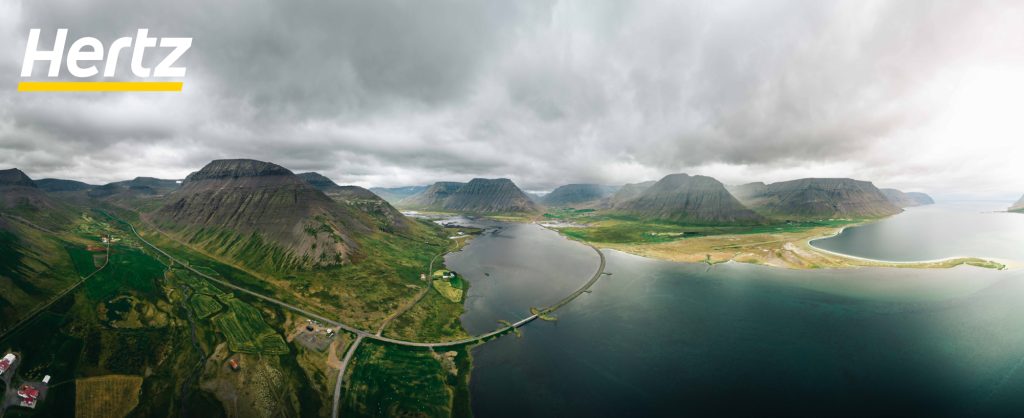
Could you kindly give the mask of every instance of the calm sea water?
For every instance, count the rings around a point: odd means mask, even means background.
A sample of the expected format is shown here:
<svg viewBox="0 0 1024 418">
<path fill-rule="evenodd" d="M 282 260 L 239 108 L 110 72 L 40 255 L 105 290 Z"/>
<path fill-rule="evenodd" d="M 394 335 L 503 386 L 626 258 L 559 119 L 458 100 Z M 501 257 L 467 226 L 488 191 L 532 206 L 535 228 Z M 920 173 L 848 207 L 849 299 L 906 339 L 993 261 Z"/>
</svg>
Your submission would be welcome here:
<svg viewBox="0 0 1024 418">
<path fill-rule="evenodd" d="M 607 250 L 607 275 L 592 290 L 558 312 L 558 322 L 535 321 L 523 329 L 523 337 L 508 336 L 475 349 L 471 385 L 473 410 L 478 417 L 562 416 L 796 415 L 1018 415 L 1024 411 L 1024 289 L 1024 271 L 995 271 L 966 267 L 944 270 L 873 269 L 797 271 L 731 263 L 713 267 L 656 261 Z M 471 281 L 464 322 L 471 333 L 494 329 L 497 319 L 514 319 L 527 315 L 530 307 L 551 303 L 586 281 L 598 265 L 592 250 L 534 225 L 492 224 L 497 227 L 445 261 Z"/>
<path fill-rule="evenodd" d="M 1013 202 L 951 202 L 912 208 L 908 208 L 904 213 L 876 222 L 861 226 L 849 228 L 836 237 L 815 241 L 813 245 L 828 250 L 868 258 L 895 261 L 917 261 L 959 256 L 973 256 L 1024 261 L 1024 215 L 1004 212 Z"/>
</svg>

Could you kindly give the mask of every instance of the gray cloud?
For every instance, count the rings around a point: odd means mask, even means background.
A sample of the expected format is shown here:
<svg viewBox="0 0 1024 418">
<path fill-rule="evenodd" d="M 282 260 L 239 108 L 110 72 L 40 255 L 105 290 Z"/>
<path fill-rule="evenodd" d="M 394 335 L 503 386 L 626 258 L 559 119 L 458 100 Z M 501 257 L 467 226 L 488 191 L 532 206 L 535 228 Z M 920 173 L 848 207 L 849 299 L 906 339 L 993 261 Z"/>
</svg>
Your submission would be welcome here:
<svg viewBox="0 0 1024 418">
<path fill-rule="evenodd" d="M 1007 139 L 1024 132 L 1003 119 L 1005 133 L 960 141 L 985 141 L 988 146 L 944 151 L 955 138 L 939 139 L 963 110 L 953 106 L 977 71 L 996 67 L 1003 74 L 1021 73 L 1024 30 L 1020 28 L 1021 6 L 1012 2 L 723 1 L 719 2 L 507 1 L 197 1 L 166 2 L 43 0 L 7 3 L 0 8 L 0 83 L 16 85 L 28 28 L 70 28 L 71 37 L 96 36 L 106 43 L 146 26 L 154 36 L 193 36 L 184 92 L 172 94 L 31 94 L 0 90 L 0 166 L 18 166 L 36 177 L 58 176 L 101 182 L 143 175 L 181 177 L 215 158 L 247 157 L 274 161 L 298 171 L 319 170 L 341 182 L 388 186 L 505 175 L 534 190 L 569 182 L 624 183 L 677 171 L 704 172 L 728 181 L 777 180 L 796 174 L 842 175 L 869 179 L 883 185 L 935 191 L 945 188 L 983 191 L 986 195 L 1010 196 L 1024 189 L 1024 179 L 1007 178 L 1015 161 L 1004 156 L 1022 149 Z M 971 170 L 972 151 L 984 156 L 985 165 Z M 951 164 L 968 164 L 964 169 L 948 170 Z"/>
</svg>

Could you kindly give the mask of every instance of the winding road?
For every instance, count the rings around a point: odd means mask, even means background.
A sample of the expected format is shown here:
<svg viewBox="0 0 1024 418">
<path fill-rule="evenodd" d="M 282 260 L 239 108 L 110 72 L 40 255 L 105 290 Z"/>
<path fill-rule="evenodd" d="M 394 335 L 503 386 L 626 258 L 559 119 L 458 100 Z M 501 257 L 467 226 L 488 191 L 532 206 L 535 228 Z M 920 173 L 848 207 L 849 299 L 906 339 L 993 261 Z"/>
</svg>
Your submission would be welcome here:
<svg viewBox="0 0 1024 418">
<path fill-rule="evenodd" d="M 343 378 L 349 362 L 363 339 L 369 339 L 402 346 L 426 348 L 440 348 L 464 345 L 482 342 L 528 324 L 538 318 L 537 314 L 530 315 L 512 324 L 484 334 L 459 340 L 443 342 L 418 342 L 395 339 L 380 335 L 383 327 L 376 333 L 358 329 L 272 297 L 266 296 L 199 271 L 151 243 L 141 236 L 131 223 L 115 217 L 130 228 L 133 234 L 145 245 L 195 274 L 213 282 L 287 309 L 302 315 L 331 325 L 356 335 L 356 339 L 349 348 L 342 362 L 334 393 L 333 417 L 338 417 L 340 412 L 340 397 Z M 577 290 L 550 307 L 539 310 L 541 314 L 553 312 L 588 291 L 603 275 L 606 263 L 605 256 L 597 247 L 588 244 L 600 257 L 600 265 L 590 280 Z"/>
</svg>

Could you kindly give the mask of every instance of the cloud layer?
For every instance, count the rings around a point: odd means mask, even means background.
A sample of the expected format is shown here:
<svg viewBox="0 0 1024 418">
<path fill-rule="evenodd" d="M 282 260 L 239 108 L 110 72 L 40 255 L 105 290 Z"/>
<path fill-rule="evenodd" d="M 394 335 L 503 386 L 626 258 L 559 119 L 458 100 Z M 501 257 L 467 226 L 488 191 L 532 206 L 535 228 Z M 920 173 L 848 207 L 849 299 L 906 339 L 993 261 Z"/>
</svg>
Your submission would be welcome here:
<svg viewBox="0 0 1024 418">
<path fill-rule="evenodd" d="M 343 183 L 392 186 L 481 177 L 509 176 L 526 188 L 540 190 L 571 182 L 625 183 L 682 171 L 713 175 L 731 183 L 808 176 L 850 176 L 889 186 L 953 196 L 1008 198 L 1024 191 L 1020 167 L 1024 126 L 1012 110 L 1024 108 L 1024 10 L 1017 2 L 728 1 L 710 2 L 529 1 L 521 2 L 282 1 L 278 0 L 145 2 L 116 0 L 37 0 L 0 4 L 0 83 L 9 87 L 0 92 L 0 167 L 17 166 L 36 178 L 53 176 L 103 182 L 143 175 L 178 178 L 216 158 L 246 157 L 273 161 L 298 171 L 317 170 Z M 145 27 L 155 36 L 192 36 L 194 45 L 184 59 L 188 69 L 183 93 L 32 94 L 15 92 L 29 28 L 43 28 L 44 40 L 60 27 L 69 27 L 70 39 L 91 35 L 107 43 Z"/>
</svg>

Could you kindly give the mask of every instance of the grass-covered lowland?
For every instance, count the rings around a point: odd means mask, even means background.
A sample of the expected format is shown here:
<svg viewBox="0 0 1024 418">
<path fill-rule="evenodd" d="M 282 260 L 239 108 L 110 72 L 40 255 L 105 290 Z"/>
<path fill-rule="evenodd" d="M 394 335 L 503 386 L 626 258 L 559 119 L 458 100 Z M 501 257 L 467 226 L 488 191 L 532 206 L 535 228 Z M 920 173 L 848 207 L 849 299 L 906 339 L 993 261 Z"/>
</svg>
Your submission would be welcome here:
<svg viewBox="0 0 1024 418">
<path fill-rule="evenodd" d="M 965 264 L 979 267 L 1000 269 L 1006 267 L 999 263 L 977 258 L 956 258 L 932 262 L 906 263 L 877 261 L 845 256 L 821 250 L 810 245 L 810 241 L 838 234 L 843 228 L 871 221 L 871 219 L 841 219 L 789 221 L 776 221 L 761 225 L 689 225 L 610 215 L 588 209 L 578 210 L 569 208 L 550 211 L 543 216 L 550 222 L 556 222 L 553 227 L 568 237 L 596 245 L 646 257 L 674 261 L 716 263 L 732 261 L 800 269 L 857 267 L 862 266 L 921 268 L 947 268 Z"/>
<path fill-rule="evenodd" d="M 384 335 L 418 341 L 443 341 L 468 337 L 459 320 L 463 304 L 447 299 L 419 278 L 434 260 L 435 269 L 443 268 L 443 253 L 460 249 L 470 238 L 450 239 L 469 230 L 442 228 L 427 222 L 418 224 L 411 239 L 382 234 L 359 242 L 368 253 L 386 255 L 364 259 L 354 265 L 283 274 L 251 271 L 178 241 L 148 225 L 132 210 L 103 205 L 102 210 L 83 209 L 73 222 L 60 229 L 46 231 L 16 222 L 5 229 L 17 231 L 0 237 L 10 259 L 2 265 L 47 275 L 29 277 L 39 288 L 37 297 L 24 297 L 2 321 L 10 327 L 0 338 L 0 350 L 22 353 L 24 361 L 17 374 L 32 379 L 52 375 L 49 395 L 33 416 L 187 416 L 217 417 L 330 416 L 341 357 L 355 337 L 344 332 L 317 330 L 312 337 L 305 332 L 308 318 L 199 276 L 140 242 L 127 226 L 130 221 L 147 240 L 205 274 L 290 303 L 366 330 L 373 330 L 400 307 L 407 307 L 384 328 Z M 401 411 L 422 416 L 468 415 L 469 352 L 460 347 L 454 355 L 364 343 L 348 369 L 351 382 L 344 385 L 346 416 L 383 414 L 374 411 Z M 108 263 L 103 238 L 111 243 Z M 5 416 L 29 416 L 12 409 Z"/>
</svg>

